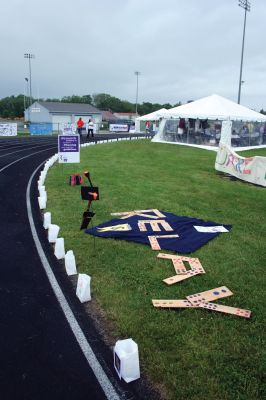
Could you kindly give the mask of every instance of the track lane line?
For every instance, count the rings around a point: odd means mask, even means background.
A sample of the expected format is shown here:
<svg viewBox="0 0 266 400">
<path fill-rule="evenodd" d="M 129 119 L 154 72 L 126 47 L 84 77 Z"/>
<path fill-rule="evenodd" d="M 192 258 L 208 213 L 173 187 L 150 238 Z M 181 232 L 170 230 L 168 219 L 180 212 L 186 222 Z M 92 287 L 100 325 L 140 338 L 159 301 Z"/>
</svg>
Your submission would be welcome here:
<svg viewBox="0 0 266 400">
<path fill-rule="evenodd" d="M 34 223 L 30 199 L 30 191 L 33 178 L 37 171 L 43 163 L 41 163 L 32 174 L 29 180 L 26 193 L 26 200 L 28 216 L 30 226 L 34 242 L 42 264 L 52 288 L 73 333 L 89 365 L 98 381 L 108 400 L 121 400 L 114 387 L 104 371 L 86 338 L 71 309 L 63 293 L 57 280 L 47 259 L 39 239 Z"/>
<path fill-rule="evenodd" d="M 41 147 L 47 146 L 47 144 L 42 144 L 44 145 L 39 145 L 41 146 L 37 145 L 32 147 L 28 147 L 24 149 L 19 150 L 9 153 L 5 153 L 7 154 L 0 155 L 0 158 L 10 155 L 20 152 L 27 150 L 36 149 L 36 147 L 40 148 Z"/>
<path fill-rule="evenodd" d="M 53 146 L 51 147 L 50 147 L 46 149 L 41 150 L 37 152 L 32 153 L 26 156 L 20 158 L 10 163 L 1 169 L 0 168 L 0 172 L 4 171 L 6 169 L 10 166 L 24 159 L 32 156 L 33 155 L 49 150 L 54 148 L 58 146 Z"/>
</svg>

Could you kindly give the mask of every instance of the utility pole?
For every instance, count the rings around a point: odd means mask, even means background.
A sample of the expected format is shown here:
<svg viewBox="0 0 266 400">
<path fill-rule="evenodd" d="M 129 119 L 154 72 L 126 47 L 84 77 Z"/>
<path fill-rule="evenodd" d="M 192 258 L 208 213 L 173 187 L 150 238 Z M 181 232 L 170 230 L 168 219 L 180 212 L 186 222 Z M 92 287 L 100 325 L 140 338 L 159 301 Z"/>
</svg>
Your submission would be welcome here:
<svg viewBox="0 0 266 400">
<path fill-rule="evenodd" d="M 242 71 L 243 63 L 244 47 L 245 35 L 246 21 L 246 17 L 247 11 L 250 11 L 250 2 L 247 0 L 239 0 L 239 4 L 238 5 L 245 10 L 244 19 L 243 37 L 242 42 L 241 63 L 240 66 L 239 89 L 238 92 L 238 104 L 240 104 L 241 91 L 242 79 Z"/>
<path fill-rule="evenodd" d="M 136 86 L 136 107 L 135 111 L 136 117 L 134 118 L 137 118 L 138 113 L 137 109 L 138 111 L 138 78 L 140 74 L 140 72 L 139 71 L 135 71 L 136 79 L 137 77 Z"/>
</svg>

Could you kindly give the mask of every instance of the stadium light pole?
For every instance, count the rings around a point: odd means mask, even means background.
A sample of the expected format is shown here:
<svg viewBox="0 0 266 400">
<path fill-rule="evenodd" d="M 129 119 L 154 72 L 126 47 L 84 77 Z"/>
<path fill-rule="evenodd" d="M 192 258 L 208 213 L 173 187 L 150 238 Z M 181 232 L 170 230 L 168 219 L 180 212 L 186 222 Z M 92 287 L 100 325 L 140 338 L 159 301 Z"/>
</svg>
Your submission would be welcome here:
<svg viewBox="0 0 266 400">
<path fill-rule="evenodd" d="M 32 87 L 31 70 L 31 59 L 34 59 L 35 57 L 35 55 L 34 54 L 26 53 L 24 54 L 24 58 L 25 58 L 29 60 L 29 79 L 30 93 L 30 97 L 29 106 L 31 106 L 32 102 Z"/>
<path fill-rule="evenodd" d="M 25 113 L 28 107 L 29 91 L 28 83 L 29 79 L 27 77 L 23 78 L 25 79 L 25 83 L 26 89 L 24 89 L 24 107 Z M 29 114 L 29 111 L 28 112 Z M 26 113 L 25 114 L 26 116 Z M 28 118 L 27 119 L 28 121 Z"/>
<path fill-rule="evenodd" d="M 138 78 L 140 74 L 140 72 L 139 71 L 135 71 L 136 79 L 137 77 L 136 84 L 136 108 L 135 112 L 136 116 L 135 118 L 137 118 L 138 102 Z"/>
<path fill-rule="evenodd" d="M 243 58 L 244 52 L 245 31 L 246 25 L 246 17 L 247 11 L 250 11 L 250 1 L 246 0 L 238 0 L 239 2 L 239 4 L 238 5 L 245 10 L 244 19 L 244 26 L 243 30 L 242 47 L 241 55 L 240 74 L 239 80 L 238 99 L 238 104 L 240 104 L 241 91 L 242 79 Z"/>
</svg>

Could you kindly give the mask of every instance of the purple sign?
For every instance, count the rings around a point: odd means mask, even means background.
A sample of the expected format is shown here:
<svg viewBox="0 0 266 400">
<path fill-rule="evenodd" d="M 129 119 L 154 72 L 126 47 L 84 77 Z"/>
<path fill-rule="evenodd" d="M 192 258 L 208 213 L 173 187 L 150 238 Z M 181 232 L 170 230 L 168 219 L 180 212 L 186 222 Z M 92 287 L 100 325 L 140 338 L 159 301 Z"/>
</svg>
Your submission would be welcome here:
<svg viewBox="0 0 266 400">
<path fill-rule="evenodd" d="M 59 135 L 59 152 L 78 152 L 79 150 L 79 137 L 76 135 L 62 135 L 64 136 Z"/>
<path fill-rule="evenodd" d="M 80 150 L 79 152 L 80 146 L 80 139 L 79 135 L 59 135 L 58 138 L 58 147 L 59 163 L 65 163 L 80 162 Z"/>
</svg>

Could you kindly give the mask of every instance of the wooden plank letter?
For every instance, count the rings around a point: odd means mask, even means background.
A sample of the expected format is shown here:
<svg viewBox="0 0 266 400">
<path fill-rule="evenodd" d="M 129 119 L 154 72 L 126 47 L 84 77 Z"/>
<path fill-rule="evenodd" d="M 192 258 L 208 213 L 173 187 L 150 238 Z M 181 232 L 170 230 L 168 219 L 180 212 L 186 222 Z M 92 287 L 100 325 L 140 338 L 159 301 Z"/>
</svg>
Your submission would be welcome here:
<svg viewBox="0 0 266 400">
<path fill-rule="evenodd" d="M 160 212 L 159 210 L 155 209 L 147 209 L 145 210 L 136 210 L 124 212 L 121 212 L 111 213 L 111 215 L 116 216 L 121 216 L 121 219 L 126 219 L 136 215 L 151 219 L 165 218 L 165 215 Z"/>
<path fill-rule="evenodd" d="M 199 275 L 200 273 L 196 271 L 195 271 L 190 270 L 185 273 L 176 275 L 165 279 L 162 281 L 169 285 L 176 284 L 174 283 L 180 282 L 187 279 L 191 278 L 192 276 Z M 189 301 L 191 300 L 189 299 L 188 299 Z"/>
<path fill-rule="evenodd" d="M 151 248 L 154 250 L 161 250 L 160 244 L 159 243 L 157 239 L 164 239 L 178 237 L 180 236 L 176 234 L 177 235 L 156 235 L 148 236 L 148 238 L 150 242 Z"/>
<path fill-rule="evenodd" d="M 147 231 L 146 224 L 150 224 L 152 229 L 152 230 L 157 232 L 161 231 L 159 224 L 163 227 L 165 231 L 173 231 L 172 227 L 164 220 L 163 219 L 161 220 L 139 220 L 138 222 L 138 226 L 140 231 Z"/>
<path fill-rule="evenodd" d="M 237 316 L 246 318 L 250 318 L 251 314 L 251 311 L 234 307 L 222 305 L 220 304 L 216 304 L 209 302 L 203 302 L 198 304 L 198 305 L 200 308 L 204 308 L 213 311 L 215 311 L 230 314 Z"/>
<path fill-rule="evenodd" d="M 193 305 L 187 300 L 183 299 L 181 300 L 152 300 L 154 307 L 163 308 L 193 308 L 198 307 Z"/>
<path fill-rule="evenodd" d="M 227 287 L 223 286 L 214 289 L 199 293 L 193 294 L 185 297 L 193 304 L 198 304 L 202 302 L 206 302 L 213 301 L 217 299 L 227 297 L 233 295 L 233 294 Z"/>
</svg>

